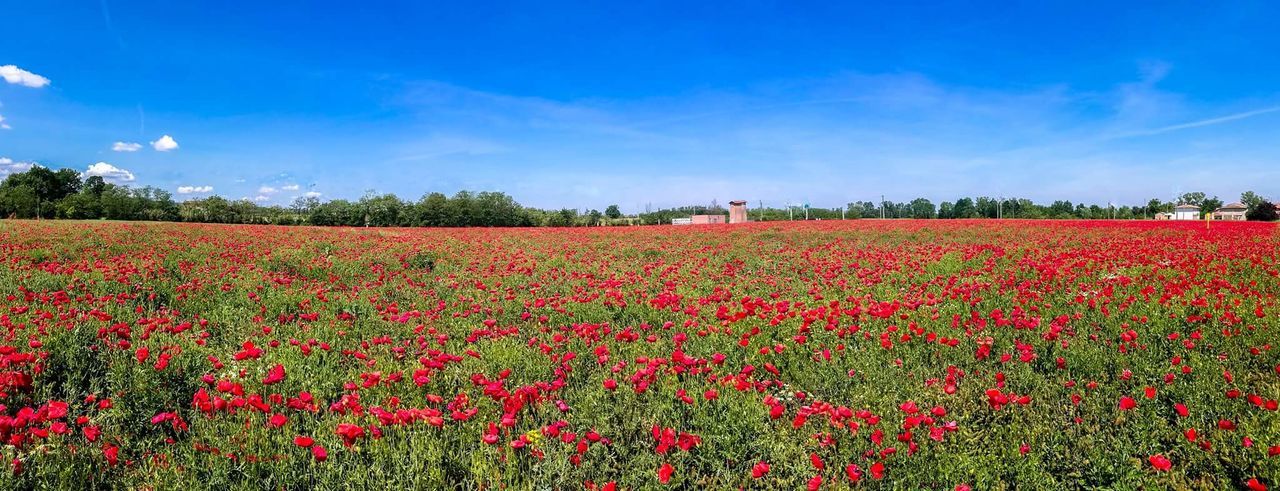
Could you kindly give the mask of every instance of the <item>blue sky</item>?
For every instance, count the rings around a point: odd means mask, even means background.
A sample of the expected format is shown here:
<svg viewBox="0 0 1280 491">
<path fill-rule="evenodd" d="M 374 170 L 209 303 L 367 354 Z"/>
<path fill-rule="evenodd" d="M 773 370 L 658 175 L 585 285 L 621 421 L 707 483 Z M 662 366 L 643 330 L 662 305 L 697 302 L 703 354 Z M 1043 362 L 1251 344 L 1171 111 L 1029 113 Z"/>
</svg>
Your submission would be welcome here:
<svg viewBox="0 0 1280 491">
<path fill-rule="evenodd" d="M 119 182 L 168 188 L 180 199 L 215 194 L 284 205 L 307 192 L 330 198 L 357 198 L 369 189 L 415 199 L 426 191 L 501 190 L 532 206 L 598 208 L 617 202 L 624 210 L 738 199 L 778 206 L 790 201 L 830 207 L 857 200 L 930 198 L 937 202 L 971 194 L 1127 204 L 1198 189 L 1233 201 L 1245 189 L 1280 199 L 1280 36 L 1274 28 L 1280 5 L 1273 2 L 1042 2 L 863 5 L 847 2 L 520 2 L 433 4 L 426 2 L 139 2 L 89 1 L 5 2 L 0 14 L 6 20 L 0 60 L 0 126 L 0 174 L 30 162 L 108 175 Z M 168 134 L 173 145 L 152 145 Z"/>
</svg>

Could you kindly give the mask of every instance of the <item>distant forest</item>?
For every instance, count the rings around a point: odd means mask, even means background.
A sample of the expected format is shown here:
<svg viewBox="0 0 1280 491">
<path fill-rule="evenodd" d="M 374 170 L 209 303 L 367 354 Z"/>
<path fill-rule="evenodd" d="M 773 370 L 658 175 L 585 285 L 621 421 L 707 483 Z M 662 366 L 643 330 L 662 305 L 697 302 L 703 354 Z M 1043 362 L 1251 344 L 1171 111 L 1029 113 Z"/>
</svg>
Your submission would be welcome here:
<svg viewBox="0 0 1280 491">
<path fill-rule="evenodd" d="M 726 214 L 727 210 L 715 204 L 688 206 L 624 215 L 616 204 L 602 211 L 566 209 L 550 210 L 525 207 L 504 193 L 459 191 L 451 197 L 437 192 L 427 193 L 416 201 L 406 201 L 393 194 L 368 193 L 357 201 L 339 199 L 325 201 L 312 197 L 297 198 L 290 206 L 263 206 L 248 200 L 231 200 L 218 196 L 176 202 L 170 192 L 150 186 L 136 188 L 110 183 L 95 175 L 84 180 L 79 172 L 69 169 L 53 170 L 38 165 L 24 172 L 9 174 L 0 185 L 0 217 L 59 219 L 97 219 L 326 226 L 497 227 L 635 225 L 669 224 L 672 219 L 698 214 Z M 1156 213 L 1172 211 L 1174 203 L 1153 199 L 1141 206 L 1106 206 L 1058 201 L 1043 206 L 1026 199 L 977 197 L 936 204 L 922 197 L 908 202 L 851 202 L 845 208 L 765 207 L 748 205 L 750 221 L 764 221 L 887 218 L 944 219 L 965 218 L 1074 219 L 1152 219 Z M 1247 215 L 1250 220 L 1276 220 L 1276 205 L 1252 192 L 1245 192 L 1239 200 L 1249 208 Z M 1222 206 L 1222 200 L 1195 191 L 1181 196 L 1178 203 L 1196 205 L 1205 213 Z"/>
</svg>

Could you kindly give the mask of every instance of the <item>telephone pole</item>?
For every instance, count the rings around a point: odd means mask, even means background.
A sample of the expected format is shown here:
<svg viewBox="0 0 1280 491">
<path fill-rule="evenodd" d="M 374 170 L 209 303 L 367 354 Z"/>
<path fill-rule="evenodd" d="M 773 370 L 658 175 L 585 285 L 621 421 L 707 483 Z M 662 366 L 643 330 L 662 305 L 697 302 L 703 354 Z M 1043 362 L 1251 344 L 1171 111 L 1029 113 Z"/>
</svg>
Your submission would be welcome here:
<svg viewBox="0 0 1280 491">
<path fill-rule="evenodd" d="M 885 218 L 885 198 L 883 194 L 881 195 L 880 212 L 880 218 L 883 219 Z"/>
</svg>

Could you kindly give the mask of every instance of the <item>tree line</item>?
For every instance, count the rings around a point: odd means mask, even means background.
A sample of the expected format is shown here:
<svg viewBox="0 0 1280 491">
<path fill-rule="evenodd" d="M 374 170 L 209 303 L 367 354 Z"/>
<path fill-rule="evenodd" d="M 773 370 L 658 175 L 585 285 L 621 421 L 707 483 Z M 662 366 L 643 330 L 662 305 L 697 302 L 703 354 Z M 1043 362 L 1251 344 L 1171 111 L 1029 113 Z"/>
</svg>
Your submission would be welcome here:
<svg viewBox="0 0 1280 491">
<path fill-rule="evenodd" d="M 258 204 L 248 200 L 229 200 L 219 195 L 177 202 L 168 191 L 149 186 L 136 188 L 107 182 L 100 176 L 85 177 L 71 169 L 52 170 L 38 165 L 26 171 L 10 174 L 0 184 L 0 217 L 18 218 L 142 220 L 217 223 L 338 226 L 499 227 L 630 225 L 670 224 L 672 219 L 701 214 L 729 214 L 718 204 L 675 207 L 625 216 L 615 204 L 603 210 L 547 209 L 524 207 L 504 193 L 460 191 L 451 196 L 436 192 L 427 193 L 416 201 L 404 200 L 395 195 L 368 192 L 358 200 L 299 198 L 288 206 Z M 964 198 L 935 205 L 929 199 L 919 198 L 906 202 L 853 201 L 842 208 L 756 207 L 748 209 L 752 221 L 819 220 L 877 218 L 948 219 L 967 218 L 1074 219 L 1148 219 L 1172 211 L 1175 204 L 1193 204 L 1207 214 L 1222 206 L 1222 200 L 1194 191 L 1180 196 L 1175 203 L 1153 199 L 1141 206 L 1099 206 L 1060 200 L 1044 206 L 1022 198 Z M 1241 195 L 1249 220 L 1276 220 L 1277 210 L 1272 202 L 1250 191 Z"/>
<path fill-rule="evenodd" d="M 1058 200 L 1046 205 L 1023 198 L 966 197 L 936 205 L 929 199 L 921 198 L 903 202 L 885 201 L 879 203 L 870 201 L 854 201 L 841 208 L 772 207 L 756 206 L 748 211 L 749 218 L 754 221 L 861 219 L 879 218 L 944 219 L 999 218 L 1020 219 L 1154 219 L 1158 213 L 1172 213 L 1175 206 L 1185 204 L 1197 206 L 1203 214 L 1211 213 L 1224 205 L 1218 197 L 1208 197 L 1202 192 L 1190 192 L 1179 196 L 1175 201 L 1150 200 L 1144 205 L 1122 206 L 1075 203 L 1065 200 Z M 723 208 L 713 206 L 687 206 L 640 213 L 641 222 L 646 224 L 669 223 L 672 218 L 686 217 L 695 214 L 728 214 Z M 1247 207 L 1246 217 L 1250 220 L 1273 221 L 1277 219 L 1276 204 L 1251 191 L 1242 194 L 1240 202 Z"/>
</svg>

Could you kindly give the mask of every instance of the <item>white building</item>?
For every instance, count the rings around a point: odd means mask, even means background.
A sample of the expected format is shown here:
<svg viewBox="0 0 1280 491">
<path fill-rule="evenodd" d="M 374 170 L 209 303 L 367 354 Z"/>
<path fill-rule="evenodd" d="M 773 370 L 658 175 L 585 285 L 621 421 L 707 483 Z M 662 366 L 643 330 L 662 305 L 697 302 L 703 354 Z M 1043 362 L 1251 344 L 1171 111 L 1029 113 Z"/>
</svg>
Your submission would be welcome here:
<svg viewBox="0 0 1280 491">
<path fill-rule="evenodd" d="M 1213 220 L 1243 221 L 1246 220 L 1246 214 L 1248 210 L 1247 206 L 1239 202 L 1234 202 L 1223 206 L 1214 211 L 1212 215 Z"/>
<path fill-rule="evenodd" d="M 1181 204 L 1174 208 L 1173 220 L 1197 220 L 1201 219 L 1200 209 L 1197 205 Z"/>
</svg>

